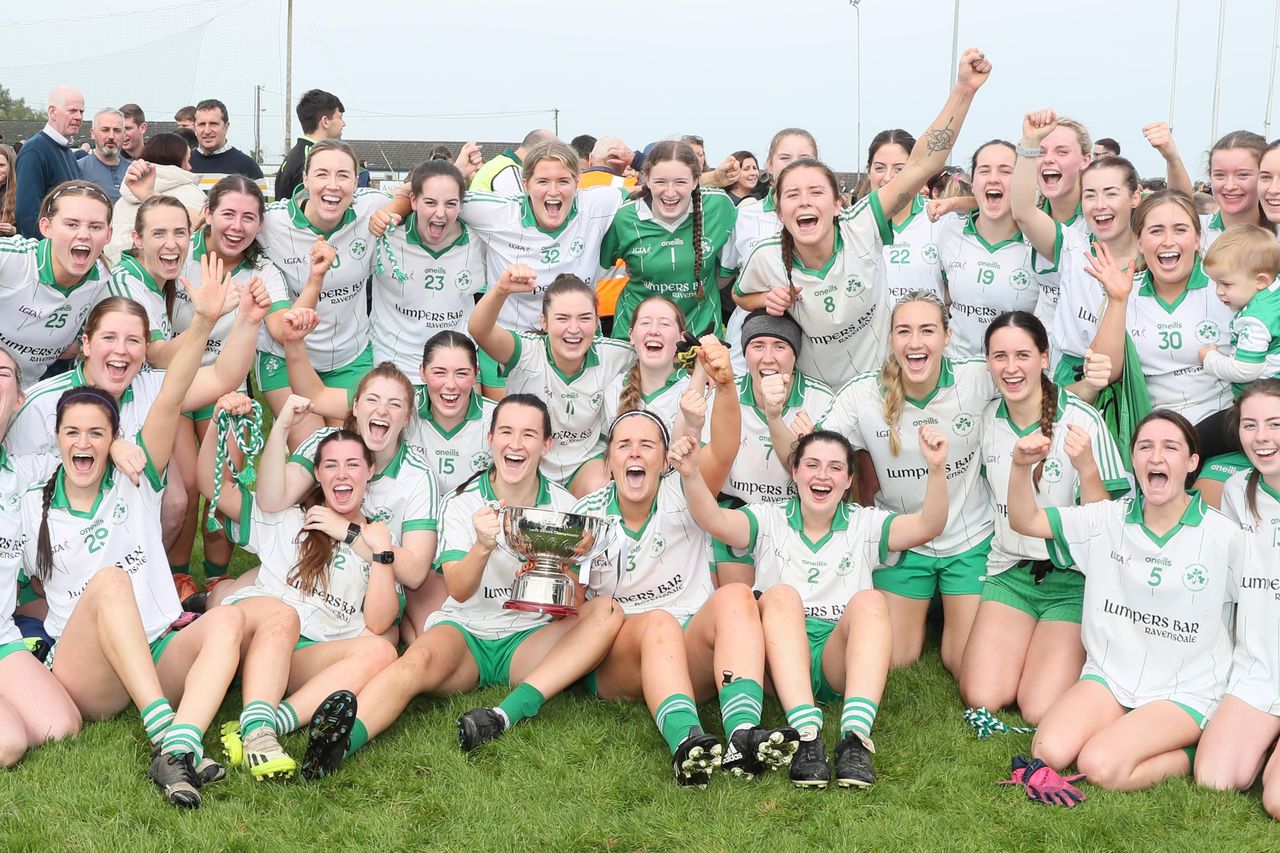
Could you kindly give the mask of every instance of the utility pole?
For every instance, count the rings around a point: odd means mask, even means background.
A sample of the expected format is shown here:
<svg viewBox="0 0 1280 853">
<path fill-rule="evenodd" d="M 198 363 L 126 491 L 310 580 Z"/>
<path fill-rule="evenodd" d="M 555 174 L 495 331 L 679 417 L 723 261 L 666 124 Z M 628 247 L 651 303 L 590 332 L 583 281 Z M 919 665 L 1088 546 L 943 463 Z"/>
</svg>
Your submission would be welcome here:
<svg viewBox="0 0 1280 853">
<path fill-rule="evenodd" d="M 286 0 L 287 6 L 286 59 L 285 102 L 284 108 L 285 118 L 285 137 L 282 150 L 288 152 L 292 145 L 291 133 L 293 101 L 292 94 L 292 58 L 293 36 L 293 0 Z"/>
<path fill-rule="evenodd" d="M 553 110 L 554 132 L 557 137 L 559 137 L 559 115 L 560 111 L 558 108 L 554 108 Z"/>
<path fill-rule="evenodd" d="M 1264 122 L 1264 137 L 1270 138 L 1270 131 L 1277 56 L 1277 47 L 1280 43 L 1280 0 L 1277 0 L 1273 28 L 1273 34 L 1270 49 L 1271 55 L 1269 81 Z"/>
<path fill-rule="evenodd" d="M 1212 146 L 1218 137 L 1218 124 L 1221 86 L 1222 55 L 1226 10 L 1226 0 L 1219 0 L 1219 13 L 1215 75 L 1211 125 L 1211 137 L 1208 145 Z"/>
<path fill-rule="evenodd" d="M 1168 125 L 1173 128 L 1177 72 L 1181 0 L 1177 0 L 1175 7 L 1174 29 L 1173 36 L 1173 55 L 1170 88 L 1170 97 L 1168 117 Z"/>
<path fill-rule="evenodd" d="M 254 86 L 254 160 L 260 164 L 263 162 L 263 153 L 261 141 L 261 98 L 263 86 L 260 84 Z"/>
<path fill-rule="evenodd" d="M 955 0 L 953 15 L 953 33 L 949 90 L 953 89 L 958 79 L 958 54 L 960 7 L 960 0 Z M 946 165 L 950 166 L 954 152 L 954 145 L 947 153 Z"/>
</svg>

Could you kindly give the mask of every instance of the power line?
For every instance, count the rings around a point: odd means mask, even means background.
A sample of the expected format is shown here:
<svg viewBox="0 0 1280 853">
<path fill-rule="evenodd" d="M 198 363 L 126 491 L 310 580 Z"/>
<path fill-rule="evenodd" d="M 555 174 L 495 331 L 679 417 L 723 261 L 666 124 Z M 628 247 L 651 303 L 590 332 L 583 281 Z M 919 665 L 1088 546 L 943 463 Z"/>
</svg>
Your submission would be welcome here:
<svg viewBox="0 0 1280 853">
<path fill-rule="evenodd" d="M 202 2 L 192 2 L 152 8 L 64 18 L 46 18 L 18 21 L 0 22 L 0 29 L 8 27 L 43 26 L 51 24 L 86 22 L 117 18 L 122 18 L 196 8 L 208 8 L 210 3 L 206 0 Z M 254 0 L 243 0 L 236 5 L 210 16 L 209 20 L 256 1 Z"/>
</svg>

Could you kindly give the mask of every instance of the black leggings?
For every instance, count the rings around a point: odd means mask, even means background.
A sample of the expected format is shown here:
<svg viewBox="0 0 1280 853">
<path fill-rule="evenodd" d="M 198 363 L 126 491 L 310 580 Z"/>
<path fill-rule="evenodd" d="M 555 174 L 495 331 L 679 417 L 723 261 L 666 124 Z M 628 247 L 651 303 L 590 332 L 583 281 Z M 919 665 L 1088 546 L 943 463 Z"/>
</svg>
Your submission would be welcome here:
<svg viewBox="0 0 1280 853">
<path fill-rule="evenodd" d="M 1213 457 L 1242 450 L 1237 431 L 1229 429 L 1229 417 L 1232 410 L 1226 409 L 1209 416 L 1195 426 L 1200 447 L 1200 457 L 1202 465 Z"/>
</svg>

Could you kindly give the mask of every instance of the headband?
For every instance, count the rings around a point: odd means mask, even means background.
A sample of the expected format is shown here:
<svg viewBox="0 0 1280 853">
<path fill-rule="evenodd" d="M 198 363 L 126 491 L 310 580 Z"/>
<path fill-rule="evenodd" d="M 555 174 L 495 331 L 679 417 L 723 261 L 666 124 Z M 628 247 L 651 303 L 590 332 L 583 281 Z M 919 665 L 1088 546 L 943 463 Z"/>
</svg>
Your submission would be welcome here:
<svg viewBox="0 0 1280 853">
<path fill-rule="evenodd" d="M 624 420 L 629 417 L 636 416 L 641 416 L 650 420 L 658 426 L 665 445 L 669 447 L 671 442 L 669 432 L 665 424 L 660 417 L 649 411 L 641 409 L 634 409 L 619 415 L 614 421 L 609 431 L 608 440 L 611 444 L 612 437 L 618 426 Z"/>
</svg>

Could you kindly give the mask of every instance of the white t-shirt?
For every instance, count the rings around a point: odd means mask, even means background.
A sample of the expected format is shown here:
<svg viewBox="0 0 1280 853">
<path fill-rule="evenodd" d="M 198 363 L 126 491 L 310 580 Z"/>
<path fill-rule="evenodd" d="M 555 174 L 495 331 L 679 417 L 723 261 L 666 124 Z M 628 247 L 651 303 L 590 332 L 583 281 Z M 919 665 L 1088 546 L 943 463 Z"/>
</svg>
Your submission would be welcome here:
<svg viewBox="0 0 1280 853">
<path fill-rule="evenodd" d="M 92 509 L 85 513 L 72 509 L 63 486 L 64 471 L 60 470 L 48 513 L 49 533 L 54 565 L 49 579 L 42 581 L 49 610 L 43 625 L 51 637 L 60 637 L 89 581 L 105 566 L 118 566 L 129 575 L 147 641 L 153 642 L 165 634 L 182 612 L 171 575 L 160 528 L 160 503 L 166 482 L 149 460 L 139 486 L 109 466 Z M 23 564 L 28 576 L 37 577 L 37 546 L 43 511 L 43 480 L 32 483 L 22 497 Z"/>
<path fill-rule="evenodd" d="M 616 212 L 627 196 L 615 187 L 594 187 L 577 191 L 565 222 L 551 233 L 538 226 L 528 195 L 510 196 L 478 191 L 465 194 L 461 218 L 484 241 L 485 263 L 491 286 L 510 265 L 520 263 L 532 267 L 537 275 L 537 287 L 530 293 L 512 294 L 500 312 L 500 324 L 507 329 L 522 331 L 538 328 L 544 290 L 561 274 L 573 274 L 588 284 L 594 284 L 599 262 L 600 246 Z"/>
<path fill-rule="evenodd" d="M 463 482 L 479 471 L 487 470 L 493 462 L 488 441 L 488 433 L 496 403 L 481 396 L 473 391 L 463 421 L 451 430 L 444 430 L 433 418 L 425 389 L 423 389 L 416 417 L 412 418 L 406 430 L 404 440 L 420 453 L 434 473 L 442 497 L 451 493 Z"/>
<path fill-rule="evenodd" d="M 261 565 L 255 584 L 230 594 L 222 603 L 231 604 L 252 597 L 272 597 L 295 609 L 300 619 L 302 637 L 320 642 L 360 637 L 366 626 L 363 609 L 372 567 L 343 541 L 335 543 L 332 557 L 324 578 L 311 593 L 304 593 L 299 579 L 289 580 L 299 559 L 299 543 L 303 534 L 304 512 L 296 506 L 277 512 L 265 512 L 254 502 L 252 494 L 242 489 L 240 518 L 228 524 L 228 534 L 233 542 L 259 557 Z"/>
<path fill-rule="evenodd" d="M 1228 692 L 1265 713 L 1280 716 L 1280 621 L 1276 617 L 1276 603 L 1280 598 L 1280 495 L 1260 480 L 1255 494 L 1260 518 L 1255 518 L 1248 505 L 1246 490 L 1249 472 L 1239 472 L 1226 481 L 1222 498 L 1222 512 L 1243 527 L 1250 541 L 1252 558 L 1240 571 L 1235 628 L 1235 645 Z"/>
<path fill-rule="evenodd" d="M 0 326 L 0 344 L 14 356 L 20 369 L 22 388 L 29 388 L 40 380 L 48 366 L 76 339 L 91 308 L 105 296 L 109 273 L 104 261 L 99 260 L 83 279 L 72 288 L 63 288 L 56 283 L 50 241 L 9 237 L 0 239 L 0 316 L 7 318 Z"/>
<path fill-rule="evenodd" d="M 901 225 L 891 222 L 894 234 L 892 245 L 885 246 L 883 250 L 891 304 L 895 304 L 910 293 L 923 290 L 933 292 L 941 298 L 944 294 L 939 242 L 943 228 L 943 221 L 933 222 L 925 212 L 926 200 L 918 194 L 913 196 L 910 217 Z"/>
<path fill-rule="evenodd" d="M 513 580 L 521 562 L 499 545 L 491 554 L 485 566 L 479 586 L 467 600 L 461 602 L 449 596 L 440 609 L 429 616 L 424 626 L 428 629 L 443 622 L 456 622 L 472 634 L 483 639 L 499 639 L 550 622 L 550 615 L 533 612 L 503 609 L 503 604 L 511 597 Z M 441 536 L 435 567 L 443 573 L 445 564 L 463 559 L 477 540 L 472 516 L 480 507 L 498 501 L 487 472 L 472 480 L 461 493 L 452 493 L 445 499 L 441 514 Z M 538 508 L 567 512 L 572 510 L 575 498 L 568 492 L 539 474 L 536 504 Z"/>
<path fill-rule="evenodd" d="M 902 444 L 898 455 L 892 455 L 889 443 L 889 427 L 883 416 L 883 396 L 878 373 L 867 373 L 856 378 L 837 393 L 830 409 L 817 420 L 817 428 L 836 431 L 848 438 L 855 448 L 869 451 L 881 485 L 875 505 L 889 512 L 909 514 L 922 510 L 928 466 L 918 447 L 918 425 L 929 424 L 948 437 L 947 486 L 949 505 L 948 520 L 942 535 L 914 550 L 929 557 L 950 557 L 978 546 L 993 533 L 993 512 L 989 494 L 980 474 L 981 428 L 982 412 L 997 393 L 984 359 L 952 360 L 944 356 L 937 388 L 924 401 L 906 400 L 897 426 Z"/>
<path fill-rule="evenodd" d="M 415 213 L 411 214 L 402 227 L 392 227 L 378 242 L 370 320 L 375 364 L 392 360 L 407 376 L 417 376 L 426 342 L 438 332 L 450 330 L 466 334 L 468 319 L 475 305 L 474 296 L 486 287 L 488 281 L 484 261 L 484 247 L 464 225 L 457 239 L 438 253 L 427 246 L 418 233 Z"/>
<path fill-rule="evenodd" d="M 547 336 L 529 332 L 513 334 L 514 351 L 503 369 L 508 394 L 529 393 L 542 398 L 549 409 L 553 428 L 552 449 L 542 458 L 541 471 L 557 483 L 567 483 L 583 463 L 601 452 L 608 427 L 604 420 L 604 393 L 616 379 L 630 368 L 636 354 L 629 343 L 596 336 L 588 350 L 583 366 L 572 376 L 565 374 L 556 366 Z"/>
<path fill-rule="evenodd" d="M 62 461 L 58 455 L 50 454 L 11 456 L 0 447 L 0 645 L 21 640 L 22 636 L 12 618 L 17 605 L 20 571 L 23 567 L 23 523 L 20 508 L 24 492 L 38 485 L 41 489 Z"/>
<path fill-rule="evenodd" d="M 796 259 L 790 278 L 799 293 L 798 302 L 787 311 L 805 332 L 806 340 L 797 356 L 796 369 L 836 389 L 860 373 L 880 367 L 888 351 L 890 312 L 889 295 L 882 249 L 894 241 L 892 229 L 880 206 L 878 195 L 873 193 L 853 207 L 838 214 L 834 254 L 821 269 L 808 269 Z M 779 237 L 761 241 L 750 256 L 733 290 L 738 294 L 765 293 L 777 286 L 786 286 L 788 279 Z"/>
<path fill-rule="evenodd" d="M 65 391 L 88 384 L 83 371 L 83 362 L 79 362 L 72 371 L 52 377 L 39 383 L 29 390 L 25 403 L 14 416 L 3 443 L 5 448 L 12 454 L 56 453 L 56 421 L 58 400 Z M 159 393 L 165 373 L 144 367 L 125 390 L 119 401 L 120 424 L 119 436 L 129 441 L 135 441 L 150 410 Z"/>
<path fill-rule="evenodd" d="M 901 555 L 889 550 L 890 525 L 897 514 L 879 509 L 840 504 L 829 533 L 814 543 L 805 534 L 799 499 L 793 498 L 784 503 L 749 504 L 741 509 L 751 522 L 751 541 L 748 548 L 755 556 L 755 589 L 763 592 L 779 584 L 788 584 L 799 593 L 804 604 L 806 617 L 833 622 L 839 621 L 849 601 L 857 592 L 872 588 L 872 571 L 879 566 L 896 563 Z"/>
<path fill-rule="evenodd" d="M 777 237 L 781 229 L 772 192 L 762 200 L 748 199 L 738 205 L 736 221 L 728 243 L 722 253 L 720 275 L 726 278 L 737 275 L 758 244 L 766 239 Z M 741 308 L 735 306 L 726 329 L 726 341 L 730 350 L 733 367 L 736 374 L 746 373 L 747 367 L 741 345 L 742 325 L 748 313 Z"/>
<path fill-rule="evenodd" d="M 1138 498 L 1046 509 L 1056 549 L 1086 576 L 1081 634 L 1087 657 L 1082 675 L 1095 677 L 1107 685 L 1120 704 L 1131 709 L 1161 699 L 1181 703 L 1207 717 L 1213 712 L 1225 691 L 1232 656 L 1231 611 L 1247 556 L 1247 538 L 1237 524 L 1194 494 L 1179 523 L 1161 537 L 1147 530 Z"/>
<path fill-rule="evenodd" d="M 314 368 L 319 372 L 333 371 L 351 365 L 370 344 L 370 327 L 366 306 L 365 285 L 372 272 L 374 256 L 374 239 L 369 230 L 370 217 L 390 200 L 389 195 L 377 190 L 362 188 L 356 190 L 340 224 L 331 232 L 319 232 L 307 219 L 300 202 L 306 190 L 299 190 L 292 199 L 269 203 L 257 240 L 267 256 L 280 270 L 285 288 L 271 293 L 272 311 L 287 309 L 301 294 L 310 276 L 310 255 L 317 238 L 322 237 L 336 249 L 336 256 L 324 280 L 316 306 L 320 324 L 305 338 L 306 348 Z M 283 347 L 268 334 L 264 326 L 259 341 L 260 350 L 283 357 Z"/>
<path fill-rule="evenodd" d="M 967 217 L 953 216 L 939 220 L 943 226 L 939 239 L 942 267 L 950 300 L 952 340 L 947 354 L 957 357 L 983 356 L 985 330 L 998 315 L 1013 310 L 1034 311 L 1041 289 L 1029 263 L 1032 250 L 1020 233 L 995 244 L 988 243 L 977 230 L 975 211 Z"/>
<path fill-rule="evenodd" d="M 617 535 L 610 546 L 593 560 L 590 571 L 589 594 L 612 596 L 628 615 L 663 609 L 683 622 L 698 611 L 714 591 L 711 572 L 709 535 L 694 523 L 686 502 L 680 476 L 673 472 L 662 477 L 649 519 L 638 533 L 627 529 L 622 522 L 614 482 L 578 500 L 572 511 L 606 518 L 617 527 Z"/>
<path fill-rule="evenodd" d="M 1065 389 L 1059 389 L 1049 454 L 1045 459 L 1035 500 L 1040 507 L 1077 505 L 1081 481 L 1065 450 L 1069 426 L 1075 425 L 1085 430 L 1091 439 L 1093 453 L 1104 487 L 1113 495 L 1123 494 L 1131 486 L 1122 458 L 1110 433 L 1098 412 Z M 1008 522 L 1008 490 L 1014 444 L 1023 436 L 1041 432 L 1039 421 L 1020 431 L 1010 419 L 1005 400 L 990 402 L 983 415 L 982 446 L 984 475 L 995 504 L 995 534 L 988 560 L 987 577 L 996 576 L 1024 560 L 1041 561 L 1054 558 L 1047 548 L 1045 540 L 1024 536 L 1013 531 Z M 1058 564 L 1059 568 L 1070 568 L 1070 564 Z"/>
<path fill-rule="evenodd" d="M 675 369 L 669 376 L 665 384 L 651 394 L 640 394 L 639 409 L 651 412 L 661 418 L 669 433 L 673 432 L 679 411 L 681 397 L 688 388 L 691 378 L 689 373 L 681 369 Z M 604 396 L 604 423 L 607 429 L 617 416 L 620 401 L 630 369 L 613 380 Z"/>
<path fill-rule="evenodd" d="M 1086 350 L 1092 346 L 1107 299 L 1104 288 L 1086 272 L 1091 258 L 1093 237 L 1074 228 L 1060 227 L 1059 232 L 1061 240 L 1057 261 L 1059 290 L 1056 308 L 1052 314 L 1052 325 L 1048 326 L 1054 355 L 1052 368 L 1056 369 L 1057 360 L 1063 355 L 1082 360 Z M 1038 308 L 1037 317 L 1042 313 Z"/>
</svg>

